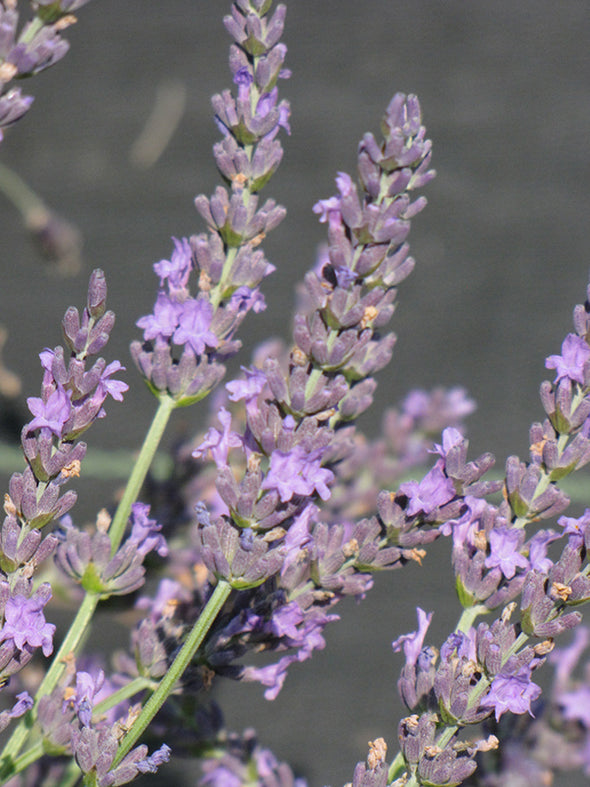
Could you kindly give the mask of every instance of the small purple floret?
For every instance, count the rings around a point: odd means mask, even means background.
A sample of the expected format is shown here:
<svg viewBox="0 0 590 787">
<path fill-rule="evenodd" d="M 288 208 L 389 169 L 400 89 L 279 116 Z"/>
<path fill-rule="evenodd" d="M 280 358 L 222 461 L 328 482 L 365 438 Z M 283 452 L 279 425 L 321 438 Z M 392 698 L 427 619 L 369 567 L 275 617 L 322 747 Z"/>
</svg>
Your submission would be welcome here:
<svg viewBox="0 0 590 787">
<path fill-rule="evenodd" d="M 584 384 L 584 368 L 587 361 L 590 360 L 590 348 L 585 340 L 575 334 L 570 333 L 565 339 L 562 344 L 562 355 L 552 355 L 547 358 L 545 364 L 546 368 L 556 370 L 556 376 L 553 382 L 556 383 L 560 380 L 566 378 L 579 383 Z"/>
<path fill-rule="evenodd" d="M 541 688 L 531 680 L 531 671 L 529 666 L 525 665 L 513 674 L 499 673 L 493 680 L 488 694 L 482 702 L 482 707 L 493 707 L 497 722 L 506 711 L 516 714 L 528 713 L 534 717 L 531 708 L 531 703 L 541 695 Z"/>
<path fill-rule="evenodd" d="M 451 480 L 446 477 L 438 462 L 420 482 L 410 481 L 400 485 L 399 492 L 409 498 L 407 512 L 409 516 L 413 516 L 421 512 L 427 515 L 448 502 L 455 496 L 455 489 Z"/>
<path fill-rule="evenodd" d="M 205 298 L 189 299 L 182 304 L 178 319 L 178 325 L 173 336 L 174 344 L 189 346 L 196 355 L 202 355 L 207 347 L 214 348 L 219 347 L 219 338 L 210 329 L 211 322 L 213 317 L 213 306 Z"/>
<path fill-rule="evenodd" d="M 495 529 L 490 532 L 489 538 L 491 554 L 485 559 L 485 566 L 488 568 L 498 567 L 507 579 L 514 577 L 517 568 L 521 568 L 525 570 L 529 569 L 529 561 L 518 551 L 521 545 L 523 534 L 521 530 L 513 529 Z"/>
<path fill-rule="evenodd" d="M 417 609 L 418 625 L 418 631 L 403 635 L 397 638 L 392 644 L 393 651 L 398 652 L 403 648 L 407 665 L 416 665 L 423 646 L 424 639 L 430 624 L 433 614 L 432 612 L 427 614 L 419 606 Z"/>
<path fill-rule="evenodd" d="M 6 604 L 4 625 L 0 633 L 0 641 L 12 640 L 19 650 L 23 650 L 28 646 L 34 648 L 42 647 L 43 653 L 47 658 L 53 651 L 53 636 L 55 632 L 55 626 L 46 622 L 42 609 L 49 599 L 38 596 L 27 598 L 19 593 L 9 598 Z"/>
<path fill-rule="evenodd" d="M 323 501 L 329 499 L 330 493 L 329 485 L 335 476 L 330 470 L 321 467 L 320 454 L 316 450 L 308 455 L 301 446 L 296 446 L 287 453 L 276 450 L 271 454 L 269 470 L 261 486 L 262 489 L 273 489 L 277 491 L 282 502 L 288 502 L 294 495 L 311 496 L 315 490 Z"/>
<path fill-rule="evenodd" d="M 27 404 L 31 413 L 36 417 L 26 426 L 29 432 L 39 428 L 47 428 L 57 436 L 61 437 L 63 427 L 70 415 L 72 407 L 69 395 L 61 385 L 58 385 L 56 389 L 50 394 L 46 402 L 42 399 L 37 397 L 28 397 Z"/>
</svg>

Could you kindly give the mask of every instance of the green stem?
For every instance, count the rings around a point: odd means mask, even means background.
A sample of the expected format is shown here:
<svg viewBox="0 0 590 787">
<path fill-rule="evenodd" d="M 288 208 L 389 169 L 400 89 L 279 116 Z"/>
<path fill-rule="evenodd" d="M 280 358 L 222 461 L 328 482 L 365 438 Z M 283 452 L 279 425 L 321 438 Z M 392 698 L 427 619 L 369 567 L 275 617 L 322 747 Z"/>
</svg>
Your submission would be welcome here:
<svg viewBox="0 0 590 787">
<path fill-rule="evenodd" d="M 405 768 L 405 761 L 402 753 L 399 751 L 395 758 L 392 762 L 389 768 L 387 782 L 389 785 L 394 779 L 399 777 Z"/>
<path fill-rule="evenodd" d="M 12 203 L 22 215 L 25 220 L 32 212 L 47 213 L 47 209 L 43 201 L 18 174 L 4 164 L 0 163 L 0 190 Z"/>
<path fill-rule="evenodd" d="M 9 776 L 5 776 L 3 768 L 2 774 L 3 784 L 6 778 L 10 778 L 24 770 L 41 757 L 44 754 L 42 741 L 39 741 L 29 749 L 23 753 L 20 757 L 16 758 L 11 767 L 11 772 Z"/>
<path fill-rule="evenodd" d="M 477 617 L 483 614 L 489 614 L 490 610 L 485 605 L 481 604 L 464 609 L 456 628 L 456 631 L 466 634 L 473 625 Z"/>
<path fill-rule="evenodd" d="M 119 749 L 111 767 L 116 767 L 139 739 L 167 698 L 191 661 L 230 594 L 232 589 L 230 585 L 224 580 L 220 580 L 203 611 L 196 622 L 189 636 L 166 674 L 155 691 L 146 703 L 136 721 L 121 742 Z"/>
<path fill-rule="evenodd" d="M 125 490 L 109 529 L 109 534 L 111 541 L 111 551 L 113 555 L 120 546 L 128 520 L 132 505 L 137 499 L 154 456 L 156 452 L 172 412 L 176 406 L 176 401 L 170 396 L 162 394 L 160 400 L 160 404 L 145 438 L 137 459 L 134 465 Z"/>
<path fill-rule="evenodd" d="M 121 702 L 148 688 L 155 688 L 154 680 L 143 677 L 137 677 L 122 687 L 93 707 L 93 716 L 99 716 L 114 707 Z"/>
<path fill-rule="evenodd" d="M 21 34 L 18 40 L 18 43 L 30 43 L 41 30 L 45 27 L 45 21 L 37 14 L 29 23 Z"/>
</svg>

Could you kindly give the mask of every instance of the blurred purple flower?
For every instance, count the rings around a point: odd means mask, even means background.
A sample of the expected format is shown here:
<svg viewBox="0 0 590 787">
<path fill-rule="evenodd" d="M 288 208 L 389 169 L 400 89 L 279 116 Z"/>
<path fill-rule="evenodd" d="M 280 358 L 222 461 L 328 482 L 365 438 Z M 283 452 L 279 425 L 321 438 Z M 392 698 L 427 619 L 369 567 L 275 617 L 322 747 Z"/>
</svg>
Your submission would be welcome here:
<svg viewBox="0 0 590 787">
<path fill-rule="evenodd" d="M 583 384 L 584 382 L 584 367 L 586 363 L 590 358 L 590 348 L 584 339 L 570 332 L 562 343 L 562 355 L 552 355 L 547 358 L 545 364 L 546 368 L 556 370 L 556 376 L 553 382 L 555 383 L 564 378 Z"/>
<path fill-rule="evenodd" d="M 590 730 L 590 686 L 586 685 L 582 685 L 574 690 L 560 693 L 557 698 L 557 701 L 562 710 L 563 716 L 566 720 L 580 722 L 586 730 Z"/>
</svg>

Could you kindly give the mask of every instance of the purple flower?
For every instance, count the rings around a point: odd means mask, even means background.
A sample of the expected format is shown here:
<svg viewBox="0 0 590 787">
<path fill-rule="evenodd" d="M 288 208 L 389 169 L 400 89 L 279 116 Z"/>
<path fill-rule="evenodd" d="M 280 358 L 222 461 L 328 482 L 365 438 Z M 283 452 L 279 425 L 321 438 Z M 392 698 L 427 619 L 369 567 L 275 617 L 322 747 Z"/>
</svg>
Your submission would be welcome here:
<svg viewBox="0 0 590 787">
<path fill-rule="evenodd" d="M 34 701 L 26 691 L 19 693 L 16 697 L 16 701 L 12 708 L 0 712 L 0 731 L 4 731 L 9 724 L 11 720 L 22 716 L 34 706 Z"/>
<path fill-rule="evenodd" d="M 226 390 L 230 393 L 229 400 L 235 402 L 242 400 L 250 401 L 258 397 L 266 383 L 266 376 L 263 372 L 256 368 L 250 369 L 245 367 L 241 367 L 246 377 L 246 380 L 235 380 L 228 382 L 225 386 Z"/>
<path fill-rule="evenodd" d="M 410 481 L 400 485 L 399 492 L 409 498 L 407 512 L 409 516 L 413 516 L 420 512 L 427 515 L 451 500 L 455 495 L 455 489 L 451 480 L 445 476 L 438 462 L 420 482 Z"/>
<path fill-rule="evenodd" d="M 238 87 L 238 100 L 245 102 L 248 102 L 250 98 L 250 87 L 254 81 L 254 79 L 247 66 L 243 66 L 238 69 L 234 75 L 233 80 Z"/>
<path fill-rule="evenodd" d="M 312 209 L 319 217 L 319 222 L 324 223 L 328 222 L 330 226 L 336 226 L 340 225 L 342 219 L 341 208 L 341 201 L 339 197 L 334 196 L 327 199 L 320 200 L 314 205 Z"/>
<path fill-rule="evenodd" d="M 313 542 L 313 538 L 310 532 L 310 527 L 316 516 L 319 510 L 314 504 L 310 503 L 294 516 L 283 542 L 285 550 L 285 556 L 281 570 L 281 574 L 285 574 L 291 565 L 295 564 L 300 557 L 302 549 L 310 549 Z"/>
<path fill-rule="evenodd" d="M 549 660 L 555 667 L 555 684 L 558 690 L 563 690 L 564 686 L 568 685 L 573 672 L 577 665 L 582 654 L 590 642 L 590 631 L 586 626 L 582 625 L 575 630 L 573 639 L 569 646 L 553 650 L 549 656 Z"/>
<path fill-rule="evenodd" d="M 443 430 L 442 437 L 442 444 L 435 444 L 432 453 L 436 453 L 445 459 L 451 449 L 464 443 L 465 439 L 461 432 L 457 429 L 453 427 L 448 427 Z"/>
<path fill-rule="evenodd" d="M 556 370 L 556 376 L 553 382 L 555 383 L 564 378 L 583 384 L 584 382 L 584 368 L 586 363 L 590 358 L 590 348 L 584 339 L 574 334 L 569 333 L 562 344 L 562 355 L 552 355 L 547 358 L 545 364 L 546 368 Z"/>
<path fill-rule="evenodd" d="M 213 317 L 213 306 L 204 298 L 190 299 L 181 304 L 177 327 L 173 336 L 174 344 L 189 346 L 197 356 L 204 353 L 206 347 L 214 348 L 219 346 L 219 338 L 210 329 L 211 322 Z"/>
<path fill-rule="evenodd" d="M 179 315 L 181 306 L 178 302 L 171 300 L 169 296 L 160 290 L 154 307 L 153 314 L 147 315 L 139 319 L 135 324 L 144 330 L 144 340 L 148 341 L 161 337 L 164 339 L 169 339 L 175 331 L 179 323 Z"/>
<path fill-rule="evenodd" d="M 565 516 L 560 517 L 557 522 L 559 526 L 564 528 L 563 534 L 570 536 L 572 541 L 575 542 L 583 543 L 590 524 L 590 509 L 586 509 L 582 515 L 578 518 L 565 517 Z"/>
<path fill-rule="evenodd" d="M 49 656 L 53 650 L 53 636 L 55 632 L 55 626 L 46 622 L 43 612 L 43 608 L 51 596 L 50 591 L 47 598 L 37 595 L 30 598 L 17 594 L 7 600 L 5 612 L 5 621 L 0 634 L 0 641 L 12 640 L 19 650 L 23 650 L 28 646 L 33 649 L 41 646 L 45 656 Z"/>
<path fill-rule="evenodd" d="M 214 461 L 216 465 L 219 469 L 226 467 L 230 448 L 242 447 L 243 443 L 242 438 L 235 432 L 230 431 L 232 417 L 229 411 L 221 407 L 218 413 L 218 419 L 222 426 L 223 430 L 222 432 L 212 427 L 208 431 L 204 439 L 192 453 L 192 457 L 201 458 L 210 450 Z"/>
<path fill-rule="evenodd" d="M 514 577 L 517 568 L 521 568 L 526 570 L 530 567 L 528 559 L 521 554 L 519 550 L 522 545 L 524 535 L 523 530 L 502 528 L 492 530 L 489 535 L 490 548 L 491 554 L 485 559 L 485 566 L 488 568 L 498 567 L 507 579 Z"/>
<path fill-rule="evenodd" d="M 63 713 L 69 704 L 75 711 L 82 725 L 88 727 L 91 721 L 93 707 L 95 702 L 95 697 L 102 687 L 104 683 L 104 672 L 101 669 L 94 678 L 89 672 L 81 671 L 76 673 L 76 687 L 74 693 L 69 696 L 66 694 L 63 705 Z"/>
<path fill-rule="evenodd" d="M 440 653 L 441 662 L 446 663 L 455 651 L 459 657 L 473 663 L 477 663 L 477 637 L 475 629 L 470 628 L 467 634 L 458 631 L 451 633 L 441 648 Z"/>
<path fill-rule="evenodd" d="M 338 286 L 343 289 L 348 289 L 357 277 L 357 273 L 345 265 L 334 267 L 334 272 Z"/>
<path fill-rule="evenodd" d="M 17 718 L 23 715 L 34 706 L 34 701 L 26 691 L 16 694 L 16 699 L 17 701 L 9 712 L 11 718 Z"/>
<path fill-rule="evenodd" d="M 266 303 L 263 294 L 257 289 L 252 289 L 244 285 L 235 290 L 230 299 L 231 307 L 238 312 L 247 312 L 252 310 L 256 313 L 260 313 L 266 309 Z"/>
<path fill-rule="evenodd" d="M 553 565 L 553 561 L 547 557 L 547 548 L 550 543 L 559 539 L 561 535 L 551 530 L 541 530 L 536 533 L 529 542 L 529 557 L 531 569 L 536 570 L 542 573 L 548 573 Z"/>
<path fill-rule="evenodd" d="M 312 617 L 304 617 L 298 629 L 294 630 L 295 615 L 291 609 L 282 622 L 290 633 L 287 640 L 289 647 L 298 647 L 297 653 L 282 656 L 277 663 L 258 668 L 250 666 L 243 668 L 242 679 L 249 681 L 256 681 L 269 688 L 264 692 L 265 699 L 272 700 L 278 696 L 286 678 L 288 666 L 296 662 L 302 662 L 310 658 L 314 650 L 322 650 L 325 646 L 325 640 L 322 635 L 323 630 L 328 623 L 339 619 L 338 615 L 317 613 Z M 289 621 L 294 626 L 289 628 Z"/>
<path fill-rule="evenodd" d="M 297 445 L 287 453 L 277 450 L 273 451 L 270 458 L 270 466 L 267 474 L 261 485 L 261 489 L 273 489 L 277 491 L 282 502 L 288 502 L 294 495 L 311 496 L 315 490 L 322 500 L 328 500 L 331 494 L 328 486 L 335 477 L 330 470 L 321 467 L 320 452 L 315 451 L 308 454 L 301 446 Z"/>
<path fill-rule="evenodd" d="M 131 519 L 132 523 L 131 533 L 129 537 L 129 541 L 137 545 L 137 550 L 141 555 L 145 555 L 152 550 L 156 550 L 159 555 L 163 557 L 168 554 L 168 547 L 164 536 L 159 532 L 162 527 L 156 520 L 150 519 L 148 517 L 150 506 L 141 502 L 137 502 L 132 505 Z"/>
<path fill-rule="evenodd" d="M 527 712 L 534 717 L 531 708 L 531 703 L 541 695 L 541 688 L 531 680 L 531 671 L 530 666 L 524 665 L 514 674 L 500 673 L 492 680 L 489 693 L 482 702 L 482 707 L 490 707 L 494 709 L 496 721 L 507 711 L 516 714 L 522 714 Z"/>
<path fill-rule="evenodd" d="M 29 432 L 39 428 L 46 428 L 53 432 L 57 437 L 61 437 L 63 427 L 70 415 L 72 406 L 69 395 L 65 390 L 62 385 L 58 385 L 56 389 L 51 393 L 45 403 L 42 398 L 32 397 L 27 398 L 27 404 L 31 413 L 36 417 L 26 426 Z"/>
<path fill-rule="evenodd" d="M 568 692 L 559 693 L 557 700 L 562 710 L 563 717 L 569 721 L 579 721 L 588 730 L 590 730 L 590 687 L 586 685 L 582 685 L 576 689 Z"/>
<path fill-rule="evenodd" d="M 416 664 L 423 646 L 424 639 L 432 618 L 433 613 L 425 613 L 419 606 L 417 609 L 418 625 L 418 631 L 403 635 L 397 638 L 392 644 L 393 652 L 399 652 L 403 646 L 406 664 L 412 665 Z"/>
<path fill-rule="evenodd" d="M 123 393 L 127 391 L 129 387 L 126 383 L 122 381 L 109 379 L 112 375 L 120 371 L 125 371 L 125 367 L 121 365 L 119 361 L 113 361 L 106 367 L 101 376 L 97 388 L 98 392 L 105 397 L 108 394 L 117 401 L 123 401 Z"/>
<path fill-rule="evenodd" d="M 475 535 L 481 528 L 480 523 L 480 519 L 486 507 L 486 501 L 479 498 L 475 498 L 471 496 L 466 496 L 463 501 L 466 505 L 467 509 L 463 515 L 457 520 L 449 520 L 441 525 L 440 532 L 445 536 L 453 535 L 453 545 L 455 549 L 462 549 L 466 545 L 475 550 Z"/>
<path fill-rule="evenodd" d="M 169 761 L 171 752 L 170 746 L 162 743 L 162 746 L 151 755 L 142 760 L 139 760 L 136 764 L 138 771 L 142 773 L 155 773 L 160 765 Z"/>
<path fill-rule="evenodd" d="M 271 91 L 261 95 L 256 105 L 255 116 L 260 119 L 264 118 L 277 106 L 278 92 L 276 85 Z M 268 141 L 273 139 L 278 132 L 280 127 L 284 128 L 288 135 L 291 133 L 289 122 L 290 111 L 288 102 L 282 101 L 278 106 L 278 120 L 276 124 L 263 138 Z"/>
<path fill-rule="evenodd" d="M 175 296 L 182 296 L 186 294 L 186 287 L 192 267 L 192 252 L 188 241 L 185 237 L 180 240 L 173 237 L 174 249 L 172 254 L 170 260 L 163 260 L 153 265 L 154 272 L 160 277 L 160 286 L 162 287 L 165 280 L 168 279 L 168 286 L 170 295 Z"/>
</svg>

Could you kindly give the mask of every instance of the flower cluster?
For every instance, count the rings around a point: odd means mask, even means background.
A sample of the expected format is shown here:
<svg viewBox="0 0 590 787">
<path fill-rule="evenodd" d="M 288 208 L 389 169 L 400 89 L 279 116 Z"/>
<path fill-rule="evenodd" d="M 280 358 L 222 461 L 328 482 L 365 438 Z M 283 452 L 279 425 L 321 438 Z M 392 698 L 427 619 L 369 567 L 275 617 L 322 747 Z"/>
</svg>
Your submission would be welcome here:
<svg viewBox="0 0 590 787">
<path fill-rule="evenodd" d="M 284 218 L 285 210 L 271 199 L 259 204 L 259 193 L 279 165 L 283 151 L 277 135 L 281 128 L 289 132 L 289 103 L 278 99 L 278 80 L 290 76 L 283 66 L 287 48 L 280 41 L 284 25 L 285 7 L 280 5 L 271 13 L 268 5 L 236 2 L 225 24 L 235 42 L 230 51 L 230 65 L 237 91 L 235 98 L 229 90 L 213 97 L 214 118 L 224 138 L 214 146 L 214 159 L 227 187 L 219 186 L 210 198 L 199 194 L 194 204 L 207 225 L 208 232 L 175 241 L 171 258 L 155 264 L 154 269 L 160 280 L 160 288 L 152 314 L 140 318 L 137 324 L 143 331 L 144 343 L 134 342 L 131 349 L 135 361 L 150 388 L 158 395 L 169 394 L 180 406 L 196 402 L 210 392 L 224 374 L 223 362 L 242 346 L 234 334 L 249 311 L 257 313 L 265 309 L 265 300 L 258 286 L 274 269 L 259 247 L 264 238 Z M 189 284 L 192 272 L 197 280 L 197 292 L 192 296 Z"/>
<path fill-rule="evenodd" d="M 258 196 L 282 160 L 281 132 L 290 133 L 288 102 L 279 98 L 278 84 L 289 75 L 282 36 L 287 8 L 270 0 L 234 0 L 224 24 L 233 41 L 229 59 L 234 88 L 213 96 L 214 120 L 222 136 L 212 151 L 224 185 L 194 200 L 207 231 L 189 238 L 174 238 L 171 256 L 153 265 L 160 283 L 153 310 L 136 321 L 144 336 L 131 347 L 132 357 L 159 405 L 117 505 L 99 511 L 94 525 L 78 527 L 69 513 L 77 496 L 63 487 L 79 474 L 86 447 L 80 438 L 105 412 L 106 399 L 122 400 L 128 385 L 118 379 L 121 362 L 94 358 L 104 349 L 114 324 L 102 271 L 92 272 L 85 310 L 68 309 L 62 323 L 66 346 L 42 350 L 42 395 L 26 400 L 31 414 L 20 435 L 26 468 L 10 478 L 0 539 L 0 732 L 13 725 L 0 757 L 0 784 L 116 787 L 165 766 L 173 752 L 200 759 L 203 787 L 304 787 L 306 782 L 259 743 L 251 728 L 239 735 L 226 731 L 221 710 L 207 694 L 219 678 L 259 682 L 270 701 L 279 694 L 291 665 L 305 661 L 325 645 L 324 632 L 344 597 L 364 598 L 376 572 L 422 562 L 428 545 L 442 536 L 450 542 L 452 579 L 462 611 L 456 627 L 437 648 L 426 641 L 432 616 L 419 607 L 417 631 L 396 637 L 392 648 L 406 657 L 397 686 L 409 713 L 397 726 L 398 752 L 388 764 L 385 738 L 370 741 L 368 757 L 354 769 L 352 787 L 433 787 L 549 784 L 554 772 L 580 766 L 590 773 L 589 673 L 574 674 L 590 639 L 578 608 L 590 600 L 590 508 L 574 513 L 561 481 L 590 462 L 590 298 L 574 310 L 574 330 L 545 364 L 555 377 L 540 386 L 545 421 L 531 425 L 529 458 L 508 457 L 502 479 L 491 476 L 492 454 L 469 459 L 463 421 L 475 406 L 463 388 L 410 391 L 398 407 L 386 410 L 379 439 L 369 441 L 356 422 L 373 401 L 377 374 L 390 360 L 396 336 L 388 331 L 399 286 L 414 268 L 407 241 L 411 221 L 427 203 L 415 193 L 432 179 L 431 150 L 416 96 L 397 93 L 386 108 L 379 140 L 367 132 L 358 147 L 358 181 L 340 171 L 335 194 L 312 207 L 328 236 L 300 289 L 289 347 L 271 339 L 256 349 L 251 364 L 214 396 L 207 430 L 175 446 L 173 468 L 163 481 L 148 474 L 172 411 L 203 399 L 222 381 L 226 360 L 241 348 L 237 332 L 246 314 L 266 308 L 260 285 L 273 269 L 259 246 L 286 214 L 283 208 Z M 35 18 L 18 33 L 17 0 L 0 1 L 0 128 L 16 121 L 31 100 L 3 86 L 15 77 L 32 75 L 59 59 L 67 49 L 59 34 L 85 0 L 35 0 Z M 83 651 L 97 605 L 108 600 L 133 623 L 129 641 L 108 658 Z M 56 628 L 47 609 L 54 596 L 74 600 L 76 613 L 55 654 Z M 555 666 L 554 685 L 545 703 L 537 673 L 547 661 Z M 54 659 L 42 675 L 29 663 L 36 656 Z M 572 644 L 556 648 L 554 639 L 574 629 Z"/>
<path fill-rule="evenodd" d="M 62 321 L 67 350 L 60 346 L 53 350 L 45 349 L 40 356 L 44 374 L 41 395 L 27 400 L 33 418 L 22 429 L 21 441 L 26 463 L 25 471 L 12 474 L 4 503 L 5 517 L 0 534 L 0 594 L 3 625 L 0 631 L 1 683 L 25 666 L 39 647 L 47 657 L 52 653 L 55 626 L 46 622 L 43 610 L 51 596 L 51 587 L 45 582 L 35 589 L 33 579 L 38 567 L 55 551 L 58 541 L 53 533 L 43 536 L 42 529 L 65 514 L 76 501 L 75 491 L 62 492 L 64 485 L 79 473 L 87 445 L 77 439 L 98 419 L 104 416 L 103 404 L 108 395 L 120 401 L 127 385 L 111 377 L 124 368 L 116 361 L 108 365 L 101 357 L 87 369 L 88 361 L 105 347 L 114 323 L 114 314 L 106 310 L 106 284 L 103 272 L 98 270 L 91 275 L 86 306 L 81 318 L 76 308 L 69 308 Z"/>
</svg>

